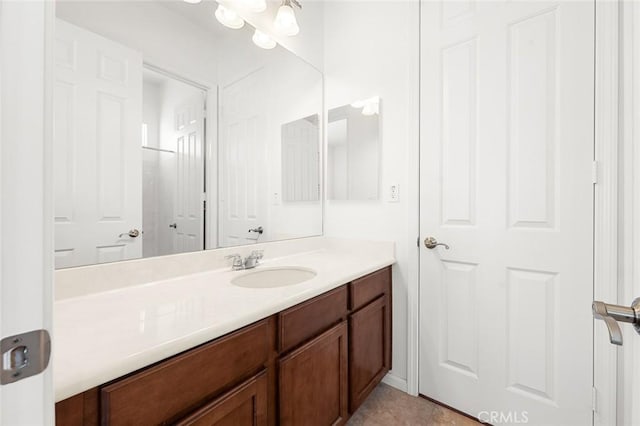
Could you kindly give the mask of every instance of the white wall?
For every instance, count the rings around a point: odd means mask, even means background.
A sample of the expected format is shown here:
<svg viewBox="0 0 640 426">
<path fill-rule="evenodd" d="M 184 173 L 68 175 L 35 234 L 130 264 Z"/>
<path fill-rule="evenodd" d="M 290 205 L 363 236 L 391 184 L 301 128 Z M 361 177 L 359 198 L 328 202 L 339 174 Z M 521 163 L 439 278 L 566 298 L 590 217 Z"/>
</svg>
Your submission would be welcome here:
<svg viewBox="0 0 640 426">
<path fill-rule="evenodd" d="M 214 85 L 216 81 L 218 58 L 216 39 L 212 34 L 199 27 L 192 22 L 155 2 L 145 1 L 75 1 L 61 0 L 56 2 L 56 13 L 57 17 L 94 32 L 142 53 L 144 61 L 200 83 Z"/>
<path fill-rule="evenodd" d="M 401 388 L 406 387 L 408 361 L 415 362 L 408 348 L 409 317 L 414 315 L 408 297 L 414 290 L 417 279 L 418 198 L 417 193 L 418 171 L 418 64 L 419 14 L 418 3 L 414 1 L 330 1 L 325 3 L 324 19 L 325 79 L 326 107 L 330 109 L 376 95 L 381 96 L 382 144 L 382 177 L 381 200 L 365 202 L 327 201 L 325 209 L 325 235 L 333 236 L 395 241 L 397 262 L 393 274 L 393 366 L 391 382 Z M 400 202 L 387 203 L 387 188 L 392 184 L 400 184 Z"/>
</svg>

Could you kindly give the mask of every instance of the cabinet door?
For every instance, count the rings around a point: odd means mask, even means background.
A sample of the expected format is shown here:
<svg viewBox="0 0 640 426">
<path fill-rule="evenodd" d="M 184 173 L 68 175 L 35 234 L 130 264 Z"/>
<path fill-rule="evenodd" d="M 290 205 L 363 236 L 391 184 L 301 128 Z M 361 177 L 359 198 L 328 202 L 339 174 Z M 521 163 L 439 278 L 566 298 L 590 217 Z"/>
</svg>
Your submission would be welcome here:
<svg viewBox="0 0 640 426">
<path fill-rule="evenodd" d="M 348 415 L 347 402 L 347 329 L 346 320 L 339 324 L 280 360 L 279 380 L 280 396 L 280 424 L 284 426 L 289 425 L 323 426 L 344 424 Z"/>
<path fill-rule="evenodd" d="M 233 389 L 177 423 L 177 426 L 262 426 L 267 424 L 267 374 L 263 372 Z"/>
<path fill-rule="evenodd" d="M 349 382 L 350 388 L 349 397 L 350 413 L 354 412 L 366 398 L 373 389 L 390 369 L 391 355 L 391 329 L 389 303 L 388 296 L 385 295 L 349 316 Z"/>
</svg>

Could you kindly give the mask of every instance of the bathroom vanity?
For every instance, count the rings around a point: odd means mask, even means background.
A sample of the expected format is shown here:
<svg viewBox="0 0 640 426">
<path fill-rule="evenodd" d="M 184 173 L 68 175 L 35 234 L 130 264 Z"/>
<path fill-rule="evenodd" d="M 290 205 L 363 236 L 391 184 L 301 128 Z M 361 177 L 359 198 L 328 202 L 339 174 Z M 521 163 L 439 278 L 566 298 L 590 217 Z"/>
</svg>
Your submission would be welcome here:
<svg viewBox="0 0 640 426">
<path fill-rule="evenodd" d="M 212 338 L 193 345 L 194 330 L 182 337 L 188 347 L 169 356 L 162 356 L 161 341 L 170 346 L 176 340 L 160 328 L 147 328 L 150 324 L 140 325 L 135 332 L 124 330 L 121 338 L 117 333 L 105 334 L 111 344 L 103 346 L 127 345 L 127 332 L 157 339 L 155 347 L 149 343 L 134 349 L 122 359 L 110 359 L 104 354 L 96 354 L 92 365 L 90 349 L 86 347 L 74 375 L 73 362 L 57 362 L 56 425 L 180 424 L 253 425 L 321 425 L 344 424 L 391 368 L 391 266 L 394 255 L 374 249 L 367 251 L 353 245 L 283 257 L 253 270 L 268 270 L 285 264 L 291 267 L 306 265 L 317 272 L 317 277 L 304 283 L 277 288 L 244 288 L 226 284 L 217 289 L 220 305 L 236 305 L 235 314 L 249 321 L 251 311 L 257 320 L 227 332 L 220 328 L 209 327 Z M 197 292 L 196 285 L 205 278 L 216 277 L 221 281 L 252 272 L 245 271 L 233 272 L 227 268 L 222 272 L 196 274 L 189 278 L 177 279 L 183 291 Z M 86 296 L 96 304 L 110 304 L 109 300 L 121 300 L 128 295 L 135 300 L 135 291 L 149 291 L 154 285 L 142 285 Z M 78 333 L 64 329 L 57 335 L 75 335 L 81 342 L 83 333 L 94 331 L 96 346 L 104 323 L 91 327 L 78 326 Z M 142 351 L 158 359 L 137 368 L 131 363 Z M 60 300 L 60 309 L 81 303 L 83 297 Z M 171 298 L 170 281 L 153 290 Z M 58 359 L 71 356 L 73 349 L 66 347 L 57 349 Z M 241 294 L 252 307 L 239 306 L 234 298 Z M 348 266 L 358 265 L 361 271 L 375 268 L 373 272 L 355 273 Z M 278 308 L 269 301 L 276 295 L 284 308 Z M 266 303 L 275 308 L 274 312 L 262 316 Z M 177 318 L 168 328 L 184 323 L 185 319 Z M 111 366 L 100 366 L 101 359 Z"/>
</svg>

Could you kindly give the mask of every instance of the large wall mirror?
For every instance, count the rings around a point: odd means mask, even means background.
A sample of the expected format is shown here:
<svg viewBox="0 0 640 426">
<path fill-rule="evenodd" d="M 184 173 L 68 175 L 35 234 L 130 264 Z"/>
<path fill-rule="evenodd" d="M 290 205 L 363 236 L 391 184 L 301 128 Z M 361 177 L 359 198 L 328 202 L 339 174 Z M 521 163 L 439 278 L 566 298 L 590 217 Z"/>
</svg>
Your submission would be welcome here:
<svg viewBox="0 0 640 426">
<path fill-rule="evenodd" d="M 321 160 L 322 74 L 314 67 L 279 45 L 269 49 L 260 48 L 251 40 L 255 30 L 247 24 L 236 30 L 223 27 L 214 19 L 215 3 L 190 4 L 180 1 L 57 1 L 56 8 L 54 160 L 56 268 L 62 268 L 317 235 L 322 234 Z"/>
</svg>

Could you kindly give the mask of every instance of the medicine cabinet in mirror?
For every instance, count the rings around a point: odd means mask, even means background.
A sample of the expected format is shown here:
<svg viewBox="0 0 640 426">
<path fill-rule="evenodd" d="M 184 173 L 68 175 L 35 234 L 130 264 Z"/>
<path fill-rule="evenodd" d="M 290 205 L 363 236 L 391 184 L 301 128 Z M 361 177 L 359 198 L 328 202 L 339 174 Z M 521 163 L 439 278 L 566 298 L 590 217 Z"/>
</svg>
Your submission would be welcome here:
<svg viewBox="0 0 640 426">
<path fill-rule="evenodd" d="M 321 160 L 322 74 L 314 67 L 279 45 L 269 50 L 252 43 L 253 28 L 230 29 L 219 24 L 213 17 L 217 2 L 190 4 L 183 1 L 61 1 L 56 2 L 55 88 L 54 95 L 54 195 L 56 268 L 62 268 L 322 234 Z"/>
<path fill-rule="evenodd" d="M 358 201 L 379 199 L 380 160 L 380 100 L 377 96 L 333 109 L 328 112 L 327 143 L 327 199 L 332 200 L 351 200 Z"/>
</svg>

